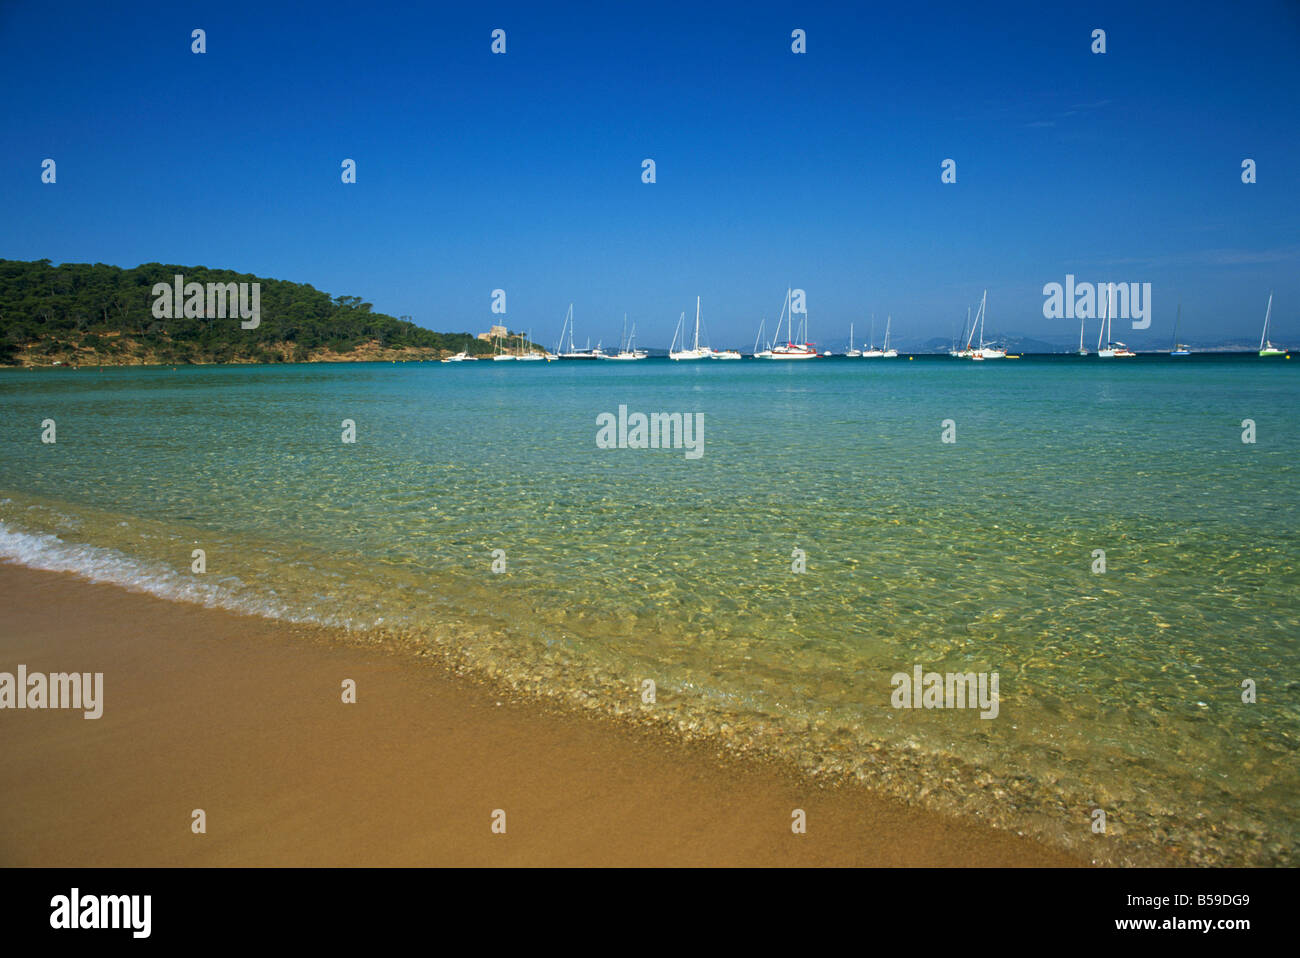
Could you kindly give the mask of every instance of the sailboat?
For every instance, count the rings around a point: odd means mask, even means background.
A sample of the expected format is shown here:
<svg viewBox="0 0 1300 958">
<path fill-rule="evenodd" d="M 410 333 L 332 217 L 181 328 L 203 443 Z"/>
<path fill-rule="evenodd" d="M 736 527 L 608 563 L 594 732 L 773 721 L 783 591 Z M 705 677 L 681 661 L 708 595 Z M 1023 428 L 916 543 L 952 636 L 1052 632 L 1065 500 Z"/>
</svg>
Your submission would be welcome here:
<svg viewBox="0 0 1300 958">
<path fill-rule="evenodd" d="M 1085 357 L 1089 355 L 1089 354 L 1084 345 L 1084 337 L 1086 317 L 1081 317 L 1080 334 L 1079 349 L 1078 347 L 1077 355 Z"/>
<path fill-rule="evenodd" d="M 880 358 L 884 356 L 883 350 L 876 348 L 874 344 L 874 313 L 871 314 L 870 337 L 870 344 L 868 348 L 863 351 L 863 358 Z"/>
<path fill-rule="evenodd" d="M 1190 349 L 1185 345 L 1177 343 L 1177 336 L 1181 315 L 1181 303 L 1179 303 L 1176 318 L 1173 341 L 1173 347 L 1170 353 L 1171 356 L 1187 356 L 1191 355 Z"/>
<path fill-rule="evenodd" d="M 976 328 L 981 325 L 984 313 L 986 296 L 987 291 L 985 290 L 981 300 L 981 305 L 972 324 L 965 349 L 963 353 L 964 357 L 976 361 L 983 361 L 985 358 L 982 347 L 982 328 L 980 335 L 981 346 L 972 348 L 972 343 L 975 338 Z"/>
<path fill-rule="evenodd" d="M 754 350 L 752 354 L 753 358 L 758 359 L 771 358 L 771 349 L 770 344 L 764 342 L 762 350 L 759 349 L 759 344 L 764 341 L 762 340 L 765 324 L 765 316 L 760 320 L 760 327 L 755 340 Z"/>
<path fill-rule="evenodd" d="M 1271 290 L 1262 334 L 1260 347 L 1258 355 L 1262 357 L 1273 357 L 1285 355 L 1285 350 L 1274 346 L 1267 338 L 1269 321 L 1271 316 L 1271 303 L 1273 295 Z"/>
<path fill-rule="evenodd" d="M 966 348 L 960 355 L 966 358 L 978 361 L 1007 358 L 1005 350 L 986 342 L 983 337 L 986 317 L 987 289 L 981 297 L 981 304 L 975 320 L 972 324 Z M 972 348 L 971 344 L 975 337 L 977 326 L 979 331 L 979 347 Z"/>
<path fill-rule="evenodd" d="M 863 355 L 861 350 L 854 349 L 854 330 L 853 325 L 851 322 L 850 331 L 850 349 L 844 354 L 848 357 L 855 358 L 861 357 Z"/>
<path fill-rule="evenodd" d="M 546 355 L 535 350 L 525 351 L 525 339 L 524 334 L 520 333 L 520 339 L 519 352 L 517 356 L 517 361 L 543 361 L 547 359 Z M 531 330 L 528 335 L 528 339 L 531 340 Z"/>
<path fill-rule="evenodd" d="M 883 349 L 881 353 L 882 358 L 898 358 L 898 353 L 896 349 L 891 349 L 889 345 L 890 333 L 890 328 L 892 321 L 892 316 L 888 316 Z"/>
<path fill-rule="evenodd" d="M 644 351 L 635 349 L 633 345 L 635 336 L 635 322 L 632 326 L 630 337 L 627 331 L 627 319 L 625 313 L 623 335 L 620 341 L 620 348 L 617 354 L 611 355 L 604 354 L 599 358 L 614 361 L 633 361 L 645 359 L 648 354 Z"/>
<path fill-rule="evenodd" d="M 1114 350 L 1109 344 L 1103 349 L 1103 341 L 1106 337 L 1106 333 L 1108 322 L 1109 297 L 1103 307 L 1100 326 L 1097 352 L 1098 358 L 1112 358 L 1114 355 Z"/>
<path fill-rule="evenodd" d="M 983 337 L 986 320 L 986 298 L 987 292 L 985 289 L 981 307 L 980 332 L 980 343 L 979 354 L 982 359 L 998 359 L 1007 358 L 1005 349 L 995 346 L 991 343 L 985 341 Z"/>
<path fill-rule="evenodd" d="M 1113 309 L 1114 287 L 1108 285 L 1106 305 L 1103 317 L 1098 347 L 1098 358 L 1130 358 L 1137 355 L 1129 350 L 1124 343 L 1110 340 L 1110 334 L 1113 324 Z M 1102 348 L 1102 335 L 1106 340 L 1106 347 Z"/>
<path fill-rule="evenodd" d="M 676 361 L 705 359 L 709 357 L 711 351 L 706 348 L 701 348 L 699 343 L 700 323 L 700 299 L 697 295 L 697 309 L 693 345 L 689 350 L 685 346 L 685 339 L 683 334 L 683 348 L 679 350 L 675 349 L 679 332 L 684 332 L 684 311 L 681 315 L 677 329 L 674 334 L 673 341 L 670 345 L 669 358 Z"/>
<path fill-rule="evenodd" d="M 579 350 L 574 347 L 573 338 L 573 306 L 571 302 L 566 315 L 565 323 L 562 329 L 561 336 L 556 348 L 556 352 L 560 360 L 595 360 L 601 358 L 602 354 L 599 345 L 593 349 L 589 346 L 584 350 Z M 566 329 L 569 337 L 568 350 L 564 350 L 564 336 Z"/>
<path fill-rule="evenodd" d="M 726 349 L 722 350 L 712 350 L 709 358 L 716 360 L 739 360 L 743 358 L 741 353 L 737 350 Z"/>
<path fill-rule="evenodd" d="M 505 351 L 502 337 L 498 336 L 493 357 L 493 361 L 512 361 L 517 358 L 514 354 Z"/>
<path fill-rule="evenodd" d="M 954 358 L 971 358 L 972 351 L 970 345 L 970 340 L 968 337 L 964 346 L 960 349 L 957 348 L 957 340 L 954 341 L 953 347 L 949 355 Z M 971 335 L 973 335 L 973 328 L 971 324 L 970 307 L 968 306 L 966 319 L 962 329 L 961 337 L 966 337 L 968 327 L 971 331 Z"/>
<path fill-rule="evenodd" d="M 807 342 L 807 326 L 806 313 L 803 321 L 802 342 L 794 343 L 793 318 L 791 307 L 792 290 L 788 288 L 781 315 L 779 319 L 775 337 L 779 342 L 782 319 L 787 322 L 787 343 L 772 346 L 763 358 L 774 360 L 797 360 L 819 358 L 811 342 Z"/>
</svg>

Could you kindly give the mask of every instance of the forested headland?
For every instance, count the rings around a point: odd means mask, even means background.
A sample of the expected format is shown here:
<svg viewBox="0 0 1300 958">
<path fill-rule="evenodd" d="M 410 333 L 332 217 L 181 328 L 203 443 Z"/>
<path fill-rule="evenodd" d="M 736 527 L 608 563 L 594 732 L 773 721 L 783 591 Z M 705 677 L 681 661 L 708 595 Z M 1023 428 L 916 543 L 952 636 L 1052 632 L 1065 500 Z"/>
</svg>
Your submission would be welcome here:
<svg viewBox="0 0 1300 958">
<path fill-rule="evenodd" d="M 332 296 L 309 285 L 220 269 L 151 263 L 127 269 L 103 264 L 52 264 L 50 260 L 22 261 L 0 259 L 0 365 L 85 365 L 339 361 L 373 359 L 433 359 L 464 350 L 472 355 L 491 355 L 494 346 L 467 333 L 438 333 L 401 318 L 373 311 L 372 304 L 354 296 Z M 170 286 L 178 273 L 186 284 L 260 283 L 260 315 L 255 329 L 243 328 L 236 308 L 221 316 L 158 317 L 154 287 L 162 282 Z"/>
</svg>

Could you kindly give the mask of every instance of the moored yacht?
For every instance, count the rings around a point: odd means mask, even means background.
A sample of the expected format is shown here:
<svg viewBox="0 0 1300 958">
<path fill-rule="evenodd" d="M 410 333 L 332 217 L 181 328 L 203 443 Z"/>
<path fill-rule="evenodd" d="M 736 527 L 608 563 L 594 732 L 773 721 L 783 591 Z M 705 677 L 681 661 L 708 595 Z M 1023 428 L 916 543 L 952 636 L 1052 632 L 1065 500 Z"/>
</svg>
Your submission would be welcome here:
<svg viewBox="0 0 1300 958">
<path fill-rule="evenodd" d="M 535 348 L 525 351 L 525 342 L 523 334 L 520 335 L 520 342 L 519 353 L 517 357 L 517 361 L 545 361 L 553 357 L 546 353 L 537 351 Z M 531 343 L 531 329 L 528 334 L 528 339 Z"/>
<path fill-rule="evenodd" d="M 1174 332 L 1173 343 L 1173 347 L 1170 352 L 1170 355 L 1179 357 L 1190 356 L 1191 352 L 1189 347 L 1183 344 L 1178 343 L 1178 332 L 1181 316 L 1181 302 L 1178 307 Z"/>
<path fill-rule="evenodd" d="M 892 316 L 888 316 L 884 342 L 881 354 L 881 358 L 897 358 L 899 354 L 896 349 L 892 349 L 889 344 L 890 342 L 890 329 L 892 321 Z"/>
<path fill-rule="evenodd" d="M 1286 350 L 1275 346 L 1267 338 L 1269 322 L 1271 315 L 1271 302 L 1273 297 L 1272 290 L 1270 292 L 1264 325 L 1258 355 L 1262 357 L 1274 357 L 1286 355 Z"/>
<path fill-rule="evenodd" d="M 958 354 L 961 358 L 967 358 L 978 361 L 1006 358 L 1006 350 L 991 343 L 986 342 L 983 338 L 986 317 L 987 289 L 982 295 L 980 308 L 975 320 L 971 325 L 970 337 L 967 342 L 966 348 Z M 975 339 L 976 326 L 979 331 L 978 339 L 979 343 L 978 347 L 972 348 L 972 343 Z"/>
<path fill-rule="evenodd" d="M 763 339 L 763 335 L 765 324 L 765 317 L 761 320 L 759 330 L 757 334 L 752 355 L 754 359 L 761 359 L 770 358 L 771 350 L 770 344 L 763 342 L 763 347 L 760 351 L 759 346 Z"/>
<path fill-rule="evenodd" d="M 558 358 L 562 360 L 596 360 L 602 358 L 602 354 L 599 344 L 594 348 L 590 347 L 589 341 L 587 349 L 576 349 L 573 340 L 573 304 L 571 303 L 566 314 L 565 322 L 555 351 Z M 568 334 L 568 349 L 564 345 L 564 338 L 566 330 Z"/>
<path fill-rule="evenodd" d="M 874 312 L 871 316 L 870 337 L 870 345 L 862 353 L 863 358 L 882 358 L 884 355 L 884 351 L 875 347 L 874 342 Z"/>
<path fill-rule="evenodd" d="M 618 353 L 611 355 L 603 355 L 599 358 L 614 361 L 633 361 L 645 359 L 648 354 L 644 351 L 634 349 L 635 327 L 635 322 L 632 326 L 631 335 L 627 334 L 627 323 L 625 314 L 624 321 L 624 332 Z"/>
<path fill-rule="evenodd" d="M 803 323 L 802 342 L 794 342 L 793 319 L 791 308 L 792 289 L 788 289 L 776 332 L 776 338 L 779 342 L 781 324 L 784 319 L 787 323 L 787 343 L 773 345 L 762 358 L 773 360 L 798 360 L 819 358 L 813 343 L 807 342 L 807 329 L 806 312 Z"/>
<path fill-rule="evenodd" d="M 678 326 L 674 333 L 673 341 L 670 345 L 669 358 L 675 361 L 686 361 L 710 358 L 712 351 L 706 347 L 702 348 L 700 344 L 700 299 L 697 295 L 697 310 L 693 346 L 689 349 L 685 347 L 684 324 L 684 312 L 680 315 Z M 679 350 L 675 348 L 679 332 L 682 334 L 683 348 Z"/>
<path fill-rule="evenodd" d="M 965 345 L 959 349 L 957 345 L 960 339 L 954 339 L 953 346 L 949 353 L 950 357 L 957 358 L 972 358 L 971 351 L 970 339 L 967 335 L 968 327 L 971 331 L 973 337 L 973 328 L 971 325 L 970 307 L 968 306 L 966 319 L 962 329 L 961 336 L 966 338 Z"/>
<path fill-rule="evenodd" d="M 1099 341 L 1097 354 L 1099 358 L 1131 358 L 1137 356 L 1124 343 L 1117 341 L 1111 341 L 1110 334 L 1113 324 L 1113 310 L 1114 286 L 1108 286 L 1108 293 L 1102 322 L 1101 335 Z M 1102 348 L 1102 337 L 1106 338 L 1106 346 Z"/>
<path fill-rule="evenodd" d="M 505 350 L 502 336 L 498 337 L 494 354 L 492 358 L 493 361 L 514 361 L 517 357 L 512 353 Z"/>
</svg>

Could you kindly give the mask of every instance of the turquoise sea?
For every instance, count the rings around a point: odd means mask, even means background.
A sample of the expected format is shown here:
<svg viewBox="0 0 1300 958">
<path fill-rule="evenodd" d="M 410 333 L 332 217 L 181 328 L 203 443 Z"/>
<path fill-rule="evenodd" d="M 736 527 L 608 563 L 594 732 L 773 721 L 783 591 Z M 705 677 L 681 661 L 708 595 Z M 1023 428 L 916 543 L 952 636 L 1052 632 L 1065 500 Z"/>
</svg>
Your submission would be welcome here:
<svg viewBox="0 0 1300 958">
<path fill-rule="evenodd" d="M 0 558 L 204 604 L 383 633 L 528 692 L 721 740 L 737 750 L 785 756 L 817 776 L 848 776 L 901 798 L 1033 835 L 1105 863 L 1295 864 L 1300 812 L 1300 362 L 1247 357 L 1033 358 L 976 364 L 943 357 L 804 362 L 374 364 L 0 371 Z M 893 709 L 891 675 L 924 671 L 999 673 L 1000 713 L 982 720 L 977 709 Z M 597 416 L 628 412 L 703 414 L 703 456 L 690 460 L 681 449 L 598 449 Z M 207 573 L 191 572 L 193 549 L 206 551 Z M 56 443 L 41 442 L 44 419 L 56 421 Z M 1093 809 L 1106 811 L 1106 834 L 1093 833 Z M 356 443 L 342 443 L 343 419 L 355 421 Z M 943 420 L 954 421 L 956 442 L 942 443 Z M 1244 680 L 1255 683 L 1257 702 L 1242 702 Z M 1255 443 L 1242 442 L 1244 419 L 1255 422 Z M 656 702 L 642 702 L 645 679 L 656 683 Z M 1094 550 L 1105 550 L 1106 572 L 1094 572 Z"/>
</svg>

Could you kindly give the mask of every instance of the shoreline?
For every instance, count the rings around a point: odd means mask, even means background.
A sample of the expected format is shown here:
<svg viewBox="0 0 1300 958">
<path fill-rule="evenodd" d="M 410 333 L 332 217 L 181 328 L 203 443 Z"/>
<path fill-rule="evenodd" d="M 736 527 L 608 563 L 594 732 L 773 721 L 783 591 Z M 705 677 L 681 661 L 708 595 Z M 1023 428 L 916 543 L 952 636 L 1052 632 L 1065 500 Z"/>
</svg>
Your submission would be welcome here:
<svg viewBox="0 0 1300 958">
<path fill-rule="evenodd" d="M 101 370 L 109 368 L 140 369 L 193 367 L 197 368 L 239 366 L 335 365 L 341 364 L 378 363 L 438 362 L 451 352 L 422 349 L 414 352 L 402 350 L 388 350 L 380 354 L 354 356 L 350 354 L 323 354 L 307 359 L 279 359 L 270 361 L 248 358 L 238 358 L 225 361 L 192 361 L 177 360 L 165 362 L 71 362 L 64 361 L 39 363 L 22 361 L 0 365 L 0 369 L 23 370 L 49 369 L 72 370 Z M 484 354 L 480 359 L 490 359 L 490 354 Z"/>
<path fill-rule="evenodd" d="M 410 350 L 387 350 L 380 354 L 322 354 L 306 359 L 283 359 L 270 361 L 248 358 L 241 358 L 224 361 L 114 362 L 46 362 L 38 363 L 23 361 L 0 364 L 0 371 L 47 370 L 163 369 L 260 366 L 269 367 L 369 364 L 437 363 L 455 353 L 418 348 Z M 1259 357 L 1253 348 L 1197 347 L 1190 357 Z M 1078 361 L 1097 358 L 1094 352 L 1083 358 L 1071 349 L 1048 352 L 1025 352 L 1016 354 L 1015 358 L 1065 360 Z M 897 359 L 952 359 L 947 352 L 901 352 Z M 1169 351 L 1161 349 L 1136 349 L 1136 358 L 1170 358 Z M 817 359 L 855 359 L 834 351 L 830 356 L 819 355 Z M 650 360 L 667 360 L 667 350 L 645 357 Z M 479 361 L 491 361 L 493 355 L 486 353 L 472 357 Z M 1261 357 L 1291 359 L 1290 350 L 1283 357 Z M 755 357 L 742 353 L 742 358 L 747 360 Z"/>
<path fill-rule="evenodd" d="M 778 762 L 743 760 L 708 744 L 677 741 L 665 730 L 628 727 L 597 716 L 570 713 L 452 672 L 439 662 L 322 629 L 169 601 L 64 574 L 0 563 L 7 626 L 0 638 L 0 670 L 104 672 L 104 716 L 88 721 L 76 710 L 0 710 L 0 777 L 7 800 L 0 808 L 0 866 L 582 865 L 1083 866 L 1087 861 L 1015 834 L 912 807 L 862 786 L 818 783 Z M 207 834 L 191 833 L 191 812 L 200 807 L 207 814 Z M 807 834 L 790 832 L 794 808 L 807 812 Z M 493 810 L 506 810 L 506 835 L 492 834 Z M 356 704 L 341 702 L 344 678 L 356 680 Z"/>
</svg>

